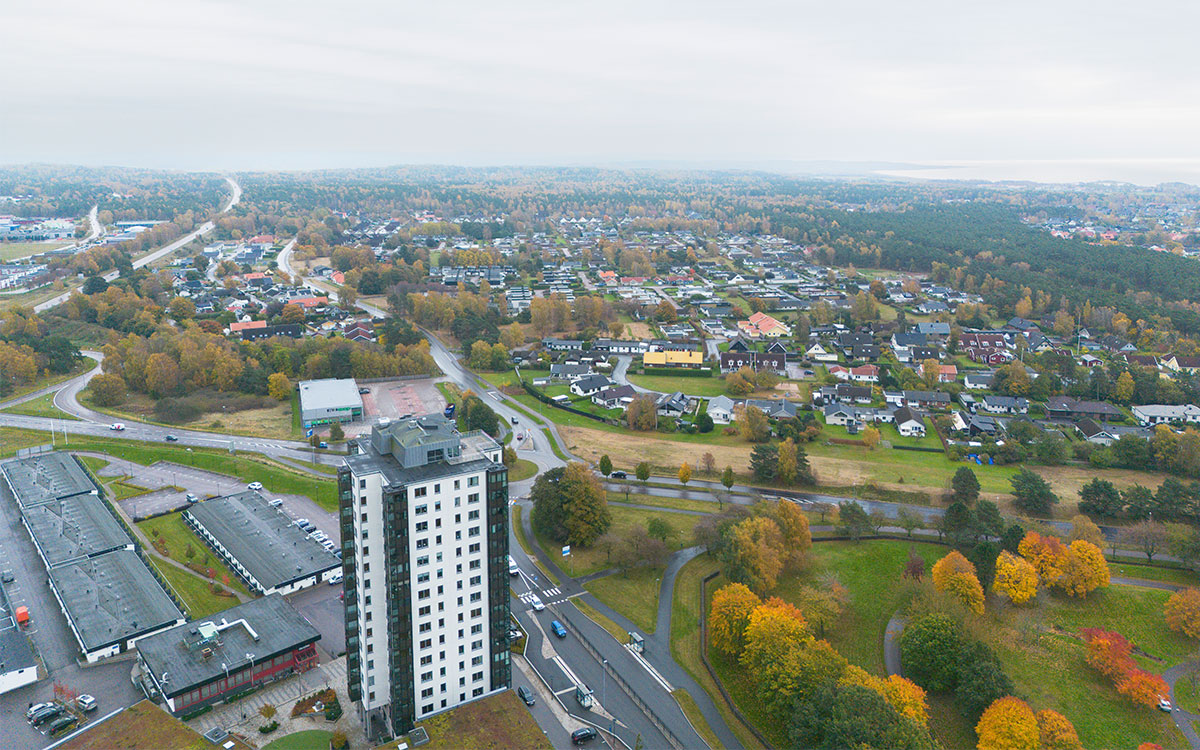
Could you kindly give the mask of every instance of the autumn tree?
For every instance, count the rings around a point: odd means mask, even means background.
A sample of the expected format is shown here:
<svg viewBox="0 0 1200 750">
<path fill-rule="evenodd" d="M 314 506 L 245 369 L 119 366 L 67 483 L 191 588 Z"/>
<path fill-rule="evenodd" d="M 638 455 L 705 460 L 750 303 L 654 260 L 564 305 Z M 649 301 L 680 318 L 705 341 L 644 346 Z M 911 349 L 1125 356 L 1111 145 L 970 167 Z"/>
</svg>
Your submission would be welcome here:
<svg viewBox="0 0 1200 750">
<path fill-rule="evenodd" d="M 1038 585 L 1038 578 L 1037 573 L 1032 564 L 1023 558 L 1004 550 L 1000 554 L 997 560 L 995 577 L 993 583 L 993 590 L 1006 597 L 1016 604 L 1022 604 L 1033 599 L 1037 595 Z"/>
<path fill-rule="evenodd" d="M 1056 711 L 1045 709 L 1036 714 L 1039 733 L 1038 750 L 1083 750 L 1083 746 L 1073 725 L 1066 717 Z"/>
<path fill-rule="evenodd" d="M 1113 394 L 1114 399 L 1122 403 L 1128 403 L 1133 397 L 1135 385 L 1132 375 L 1128 371 L 1124 371 L 1118 378 L 1115 384 Z"/>
<path fill-rule="evenodd" d="M 784 498 L 775 503 L 772 514 L 780 530 L 781 536 L 783 560 L 786 567 L 794 570 L 799 569 L 805 561 L 813 543 L 807 518 L 797 504 Z"/>
<path fill-rule="evenodd" d="M 968 610 L 975 614 L 982 614 L 984 606 L 984 594 L 974 565 L 955 549 L 937 562 L 932 569 L 932 579 L 936 590 L 952 594 Z"/>
<path fill-rule="evenodd" d="M 746 585 L 733 582 L 722 587 L 714 593 L 709 609 L 708 628 L 709 642 L 714 648 L 730 657 L 740 657 L 745 644 L 744 637 L 751 614 L 762 602 Z"/>
<path fill-rule="evenodd" d="M 685 487 L 690 480 L 692 475 L 692 470 L 689 464 L 685 461 L 680 466 L 678 470 L 677 476 L 681 484 Z"/>
<path fill-rule="evenodd" d="M 1018 549 L 1020 555 L 1032 564 L 1038 575 L 1040 581 L 1044 584 L 1049 585 L 1056 581 L 1063 573 L 1067 557 L 1067 549 L 1057 537 L 1039 534 L 1030 530 L 1022 540 Z"/>
<path fill-rule="evenodd" d="M 701 464 L 703 467 L 705 474 L 711 475 L 715 474 L 716 462 L 715 456 L 710 452 L 705 452 L 701 458 Z"/>
<path fill-rule="evenodd" d="M 997 700 L 984 712 L 976 726 L 976 732 L 978 739 L 978 750 L 1037 750 L 1040 736 L 1036 716 L 1028 704 L 1017 698 L 1009 696 Z"/>
<path fill-rule="evenodd" d="M 112 373 L 102 373 L 93 377 L 89 383 L 87 388 L 96 404 L 103 407 L 117 406 L 123 403 L 127 396 L 126 384 L 121 375 Z"/>
<path fill-rule="evenodd" d="M 749 442 L 762 443 L 770 438 L 770 424 L 764 412 L 756 406 L 751 405 L 738 407 L 736 419 L 742 435 Z"/>
<path fill-rule="evenodd" d="M 865 446 L 870 450 L 874 450 L 878 445 L 881 439 L 881 434 L 879 428 L 872 426 L 868 426 L 863 429 L 861 438 Z"/>
<path fill-rule="evenodd" d="M 271 398 L 281 401 L 287 400 L 290 396 L 292 390 L 289 378 L 283 373 L 277 372 L 272 374 L 268 378 L 268 392 Z"/>
<path fill-rule="evenodd" d="M 1061 589 L 1073 597 L 1084 597 L 1094 589 L 1108 587 L 1110 580 L 1110 574 L 1108 564 L 1100 548 L 1088 541 L 1076 540 L 1069 545 L 1061 576 L 1050 584 Z"/>
<path fill-rule="evenodd" d="M 805 619 L 799 609 L 778 597 L 771 597 L 752 611 L 744 631 L 744 646 L 740 659 L 741 664 L 752 673 L 761 672 L 768 664 L 781 662 L 788 651 L 811 640 L 812 636 L 808 633 Z"/>
<path fill-rule="evenodd" d="M 1191 638 L 1200 638 L 1200 589 L 1190 587 L 1174 593 L 1169 597 L 1165 605 L 1165 611 L 1166 623 L 1171 630 L 1182 633 Z"/>
<path fill-rule="evenodd" d="M 611 524 L 611 514 L 607 506 L 606 495 L 598 479 L 586 465 L 578 462 L 572 462 L 567 465 L 562 477 L 561 484 L 567 511 L 565 525 L 568 543 L 584 547 L 588 546 L 604 533 Z"/>
<path fill-rule="evenodd" d="M 779 480 L 786 485 L 790 485 L 795 481 L 797 473 L 797 447 L 790 437 L 779 444 L 778 449 L 777 475 Z"/>
<path fill-rule="evenodd" d="M 1152 562 L 1153 558 L 1166 544 L 1168 540 L 1168 533 L 1164 524 L 1156 522 L 1145 520 L 1124 528 L 1119 535 L 1122 541 L 1139 548 L 1146 555 L 1148 562 Z"/>
<path fill-rule="evenodd" d="M 1103 548 L 1105 544 L 1104 537 L 1099 528 L 1092 520 L 1085 515 L 1079 514 L 1071 518 L 1072 530 L 1068 541 L 1072 542 L 1080 540 L 1089 542 L 1099 548 Z"/>
<path fill-rule="evenodd" d="M 629 429 L 639 431 L 649 431 L 657 429 L 657 406 L 655 398 L 648 394 L 638 394 L 626 408 L 626 417 Z"/>
<path fill-rule="evenodd" d="M 782 534 L 777 523 L 771 517 L 757 516 L 743 520 L 733 527 L 721 555 L 727 578 L 732 581 L 744 583 L 757 593 L 762 594 L 774 589 L 783 566 L 783 547 Z"/>
</svg>

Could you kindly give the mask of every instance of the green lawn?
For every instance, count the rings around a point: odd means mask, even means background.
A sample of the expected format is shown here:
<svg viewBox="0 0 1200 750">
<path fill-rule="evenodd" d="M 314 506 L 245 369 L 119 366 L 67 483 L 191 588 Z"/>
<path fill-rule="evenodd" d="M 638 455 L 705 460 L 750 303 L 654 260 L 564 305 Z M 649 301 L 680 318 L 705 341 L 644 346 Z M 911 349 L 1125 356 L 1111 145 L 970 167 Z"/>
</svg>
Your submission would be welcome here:
<svg viewBox="0 0 1200 750">
<path fill-rule="evenodd" d="M 249 595 L 248 589 L 210 550 L 183 521 L 181 512 L 177 512 L 138 522 L 136 526 L 152 541 L 159 537 L 166 542 L 167 556 L 181 563 L 193 562 L 216 570 L 216 579 L 223 582 L 222 575 L 228 575 L 230 580 L 229 587 L 245 595 Z M 194 551 L 193 557 L 189 559 L 185 553 L 189 545 Z M 156 538 L 154 531 L 159 532 Z"/>
<path fill-rule="evenodd" d="M 56 419 L 73 420 L 78 419 L 58 409 L 53 403 L 56 393 L 49 393 L 34 399 L 2 410 L 9 413 Z"/>
<path fill-rule="evenodd" d="M 699 517 L 681 514 L 616 506 L 610 506 L 613 521 L 608 532 L 621 536 L 637 525 L 644 528 L 651 518 L 660 518 L 667 522 L 676 532 L 675 537 L 668 542 L 672 549 L 676 549 L 691 546 L 693 537 L 692 530 Z M 606 553 L 594 547 L 590 548 L 574 546 L 568 559 L 558 560 L 559 567 L 573 577 L 585 576 L 609 568 L 612 564 L 607 558 Z M 538 534 L 538 542 L 549 554 L 557 556 L 562 545 Z"/>
<path fill-rule="evenodd" d="M 124 480 L 116 480 L 105 485 L 116 501 L 143 494 L 149 491 L 148 488 L 143 487 Z"/>
<path fill-rule="evenodd" d="M 659 585 L 665 566 L 643 566 L 624 573 L 618 573 L 592 581 L 585 585 L 586 589 L 607 605 L 628 618 L 645 633 L 655 633 L 656 627 Z"/>
<path fill-rule="evenodd" d="M 262 750 L 327 750 L 333 733 L 325 730 L 303 730 L 279 738 L 266 745 Z"/>
<path fill-rule="evenodd" d="M 527 556 L 533 561 L 535 565 L 547 579 L 552 581 L 556 584 L 560 583 L 556 576 L 552 575 L 538 559 L 531 544 L 526 535 L 524 527 L 522 524 L 522 516 L 523 508 L 518 506 L 511 507 L 511 524 L 518 542 Z"/>
<path fill-rule="evenodd" d="M 645 375 L 629 374 L 628 378 L 630 382 L 642 387 L 659 392 L 670 393 L 677 391 L 690 395 L 709 397 L 719 396 L 725 393 L 725 379 L 714 377 L 693 377 L 670 375 Z"/>
<path fill-rule="evenodd" d="M 537 474 L 538 468 L 534 462 L 524 459 L 518 459 L 515 465 L 509 468 L 509 481 L 512 482 L 525 480 Z"/>
<path fill-rule="evenodd" d="M 711 502 L 701 500 L 665 497 L 643 494 L 639 492 L 641 488 L 636 485 L 630 485 L 630 492 L 627 497 L 624 492 L 608 491 L 607 496 L 610 502 L 624 502 L 648 507 L 667 508 L 679 510 L 698 511 L 705 513 L 717 513 L 721 508 L 715 499 Z M 728 502 L 723 505 L 728 506 Z"/>
<path fill-rule="evenodd" d="M 628 634 L 617 623 L 581 598 L 577 597 L 570 600 L 579 611 L 602 627 L 619 643 L 625 644 L 628 640 Z"/>
<path fill-rule="evenodd" d="M 240 601 L 234 596 L 219 596 L 213 593 L 208 582 L 151 556 L 146 556 L 168 582 L 178 596 L 183 601 L 190 619 L 202 618 L 237 605 Z"/>
<path fill-rule="evenodd" d="M 70 245 L 71 241 L 63 240 L 31 242 L 0 242 L 0 260 L 7 261 L 18 259 L 45 252 Z"/>
<path fill-rule="evenodd" d="M 1110 572 L 1112 576 L 1163 582 L 1186 586 L 1198 586 L 1198 579 L 1195 572 L 1180 568 L 1173 568 L 1112 562 L 1110 559 Z"/>
</svg>

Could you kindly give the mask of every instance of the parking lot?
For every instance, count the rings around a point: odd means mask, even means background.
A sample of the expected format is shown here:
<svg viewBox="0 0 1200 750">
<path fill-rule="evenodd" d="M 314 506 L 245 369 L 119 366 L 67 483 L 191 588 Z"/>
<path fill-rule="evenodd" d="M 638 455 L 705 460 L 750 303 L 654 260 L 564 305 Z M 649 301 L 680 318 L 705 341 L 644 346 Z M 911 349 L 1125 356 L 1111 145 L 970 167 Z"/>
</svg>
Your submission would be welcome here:
<svg viewBox="0 0 1200 750">
<path fill-rule="evenodd" d="M 0 487 L 0 553 L 5 561 L 5 569 L 11 570 L 15 580 L 6 586 L 14 607 L 27 606 L 32 620 L 26 630 L 47 671 L 45 677 L 34 684 L 0 695 L 0 748 L 42 748 L 51 741 L 27 723 L 23 714 L 30 704 L 51 700 L 55 682 L 61 683 L 77 693 L 91 694 L 99 699 L 99 708 L 92 716 L 101 716 L 118 707 L 127 706 L 143 697 L 129 679 L 133 663 L 129 658 L 82 668 L 76 663 L 79 647 L 56 601 L 48 588 L 45 568 L 21 522 L 15 500 L 5 485 Z"/>
<path fill-rule="evenodd" d="M 371 392 L 362 395 L 364 410 L 364 421 L 343 425 L 346 435 L 355 436 L 367 432 L 372 424 L 379 418 L 397 419 L 404 415 L 428 413 L 444 409 L 445 401 L 432 378 L 381 382 L 364 384 Z"/>
</svg>

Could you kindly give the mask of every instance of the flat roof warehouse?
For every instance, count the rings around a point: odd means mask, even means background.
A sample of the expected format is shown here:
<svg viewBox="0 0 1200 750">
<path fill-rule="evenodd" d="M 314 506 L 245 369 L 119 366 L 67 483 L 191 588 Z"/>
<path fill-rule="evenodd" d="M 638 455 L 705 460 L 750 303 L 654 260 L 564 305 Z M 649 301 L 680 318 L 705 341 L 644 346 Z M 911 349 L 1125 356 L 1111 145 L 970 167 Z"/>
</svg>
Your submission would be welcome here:
<svg viewBox="0 0 1200 750">
<path fill-rule="evenodd" d="M 191 506 L 184 514 L 184 519 L 200 532 L 202 539 L 211 536 L 223 549 L 216 550 L 230 559 L 236 569 L 263 593 L 270 593 L 341 567 L 341 561 L 295 525 L 288 516 L 271 506 L 257 492 L 245 491 L 232 495 L 211 499 Z"/>
</svg>

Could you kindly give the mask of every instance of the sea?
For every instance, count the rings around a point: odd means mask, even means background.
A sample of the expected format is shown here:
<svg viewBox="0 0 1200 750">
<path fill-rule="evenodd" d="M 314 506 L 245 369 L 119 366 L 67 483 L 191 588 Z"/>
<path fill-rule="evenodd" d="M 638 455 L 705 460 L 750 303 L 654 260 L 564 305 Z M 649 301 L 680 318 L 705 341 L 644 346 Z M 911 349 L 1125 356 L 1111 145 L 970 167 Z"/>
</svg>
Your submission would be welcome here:
<svg viewBox="0 0 1200 750">
<path fill-rule="evenodd" d="M 1171 182 L 1200 186 L 1200 159 L 1131 159 L 1067 160 L 950 161 L 919 168 L 887 169 L 874 170 L 876 175 L 921 180 L 948 180 L 1066 184 L 1105 182 L 1131 183 L 1135 185 L 1150 186 Z"/>
</svg>

